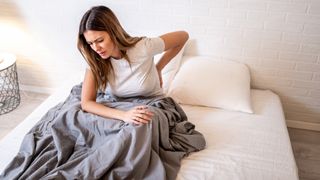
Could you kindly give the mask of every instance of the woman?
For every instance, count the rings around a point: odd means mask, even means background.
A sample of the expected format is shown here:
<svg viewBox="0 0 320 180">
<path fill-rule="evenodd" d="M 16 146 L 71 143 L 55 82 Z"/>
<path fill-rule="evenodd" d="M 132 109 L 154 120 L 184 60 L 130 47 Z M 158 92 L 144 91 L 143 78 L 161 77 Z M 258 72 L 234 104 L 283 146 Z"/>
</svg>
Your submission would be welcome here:
<svg viewBox="0 0 320 180">
<path fill-rule="evenodd" d="M 205 145 L 204 137 L 194 129 L 194 125 L 187 121 L 187 117 L 179 105 L 174 102 L 170 97 L 164 97 L 161 88 L 161 70 L 180 50 L 188 39 L 188 34 L 182 31 L 166 34 L 156 38 L 131 37 L 124 31 L 116 17 L 109 8 L 102 6 L 96 6 L 86 12 L 81 21 L 79 32 L 78 47 L 88 64 L 83 84 L 74 86 L 68 98 L 49 110 L 24 138 L 20 151 L 3 172 L 0 179 L 164 179 L 175 179 L 180 167 L 180 160 L 190 153 L 204 149 Z M 166 51 L 156 67 L 153 62 L 153 55 Z M 113 96 L 97 90 L 105 91 L 107 84 Z"/>
<path fill-rule="evenodd" d="M 104 6 L 96 6 L 87 11 L 83 17 L 80 24 L 78 39 L 78 48 L 89 65 L 87 69 L 83 83 L 81 99 L 82 110 L 105 117 L 121 120 L 129 123 L 140 124 L 148 123 L 152 117 L 152 113 L 148 110 L 146 106 L 139 106 L 127 111 L 123 111 L 118 109 L 110 108 L 96 102 L 96 95 L 97 89 L 105 89 L 108 83 L 110 86 L 112 94 L 119 97 L 131 97 L 140 96 L 149 97 L 162 95 L 161 84 L 161 71 L 172 58 L 181 50 L 188 38 L 188 33 L 184 31 L 179 31 L 166 34 L 156 38 L 136 37 L 132 37 L 123 29 L 115 15 L 110 9 Z M 164 51 L 166 51 L 155 67 L 153 61 L 153 56 Z"/>
</svg>

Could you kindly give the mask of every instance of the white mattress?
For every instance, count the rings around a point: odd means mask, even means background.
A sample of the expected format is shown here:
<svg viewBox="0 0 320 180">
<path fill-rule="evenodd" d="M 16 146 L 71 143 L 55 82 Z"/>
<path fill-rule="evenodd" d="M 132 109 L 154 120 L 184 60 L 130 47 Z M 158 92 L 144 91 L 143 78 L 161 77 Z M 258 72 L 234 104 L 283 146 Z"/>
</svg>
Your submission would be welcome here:
<svg viewBox="0 0 320 180">
<path fill-rule="evenodd" d="M 218 109 L 195 106 L 182 106 L 190 121 L 196 125 L 196 129 L 203 133 L 207 142 L 207 146 L 205 150 L 192 154 L 188 157 L 182 160 L 182 165 L 177 179 L 207 179 L 228 180 L 232 179 L 251 180 L 272 180 L 276 179 L 283 180 L 298 180 L 298 172 L 293 153 L 285 121 L 281 103 L 279 97 L 271 91 L 255 90 L 251 90 L 251 96 L 254 110 L 254 114 L 249 114 L 238 112 L 234 112 Z"/>
<path fill-rule="evenodd" d="M 190 121 L 196 125 L 196 129 L 201 132 L 205 136 L 207 143 L 206 149 L 200 152 L 194 153 L 182 160 L 182 165 L 179 173 L 177 179 L 217 179 L 221 180 L 238 179 L 252 180 L 263 179 L 287 179 L 293 180 L 298 179 L 297 169 L 291 146 L 280 101 L 277 95 L 270 91 L 252 90 L 252 100 L 255 114 L 249 114 L 196 106 L 182 106 L 188 116 Z M 66 98 L 70 91 L 71 87 L 74 83 L 68 83 L 64 88 L 51 96 L 0 142 L 0 173 L 16 154 L 18 150 L 23 137 L 44 114 L 52 107 Z"/>
</svg>

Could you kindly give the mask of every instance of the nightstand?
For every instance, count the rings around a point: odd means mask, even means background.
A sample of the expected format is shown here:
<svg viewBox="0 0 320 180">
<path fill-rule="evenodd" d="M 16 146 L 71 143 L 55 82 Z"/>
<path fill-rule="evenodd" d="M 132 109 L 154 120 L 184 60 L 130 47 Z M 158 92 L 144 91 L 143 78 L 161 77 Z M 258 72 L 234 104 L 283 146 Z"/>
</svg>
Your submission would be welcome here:
<svg viewBox="0 0 320 180">
<path fill-rule="evenodd" d="M 7 113 L 15 109 L 20 103 L 20 95 L 19 88 L 17 71 L 16 64 L 16 59 L 15 55 L 8 53 L 0 53 L 0 115 L 3 114 Z"/>
</svg>

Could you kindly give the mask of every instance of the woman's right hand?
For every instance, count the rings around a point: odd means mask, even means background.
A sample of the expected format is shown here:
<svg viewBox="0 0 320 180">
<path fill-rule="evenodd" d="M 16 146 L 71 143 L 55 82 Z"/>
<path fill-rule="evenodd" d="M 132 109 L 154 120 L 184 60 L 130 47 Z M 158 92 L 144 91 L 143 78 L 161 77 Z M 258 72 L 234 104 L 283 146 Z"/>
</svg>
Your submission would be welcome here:
<svg viewBox="0 0 320 180">
<path fill-rule="evenodd" d="M 153 113 L 150 111 L 149 111 L 147 106 L 137 106 L 129 110 L 124 113 L 124 116 L 122 120 L 128 123 L 141 124 L 145 124 L 149 123 L 149 122 L 152 118 L 153 117 Z"/>
</svg>

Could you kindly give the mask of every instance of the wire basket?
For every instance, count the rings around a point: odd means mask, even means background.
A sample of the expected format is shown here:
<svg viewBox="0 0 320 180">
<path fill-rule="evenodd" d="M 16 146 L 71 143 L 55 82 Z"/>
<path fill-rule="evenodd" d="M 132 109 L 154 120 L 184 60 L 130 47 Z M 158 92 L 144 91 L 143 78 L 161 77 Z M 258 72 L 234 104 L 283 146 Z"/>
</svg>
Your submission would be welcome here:
<svg viewBox="0 0 320 180">
<path fill-rule="evenodd" d="M 16 64 L 17 63 L 15 63 L 10 66 L 0 71 L 0 115 L 3 114 L 7 113 L 15 109 L 20 103 L 20 97 L 18 79 Z"/>
</svg>

